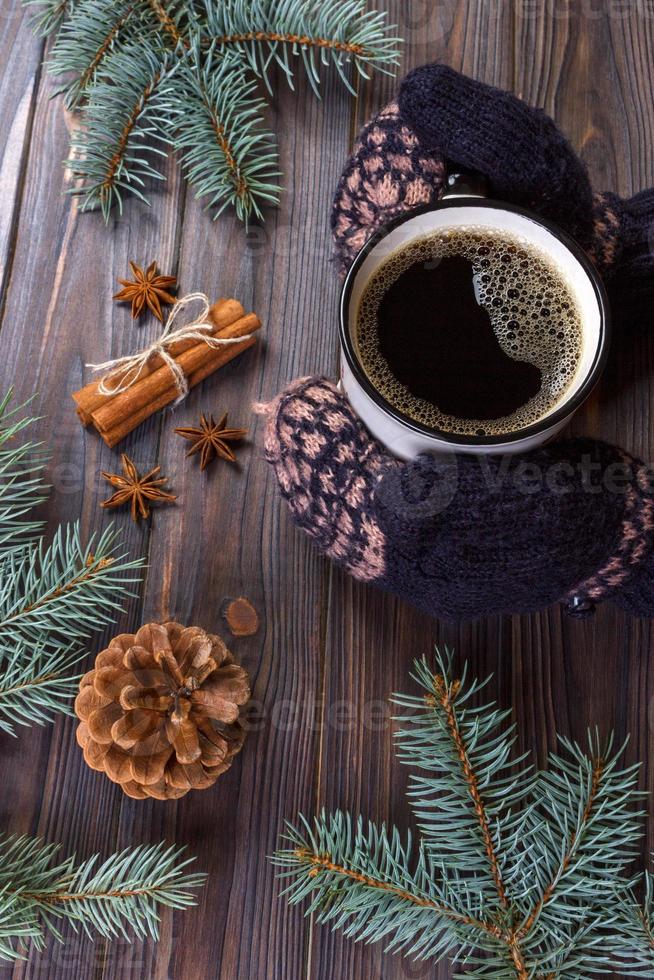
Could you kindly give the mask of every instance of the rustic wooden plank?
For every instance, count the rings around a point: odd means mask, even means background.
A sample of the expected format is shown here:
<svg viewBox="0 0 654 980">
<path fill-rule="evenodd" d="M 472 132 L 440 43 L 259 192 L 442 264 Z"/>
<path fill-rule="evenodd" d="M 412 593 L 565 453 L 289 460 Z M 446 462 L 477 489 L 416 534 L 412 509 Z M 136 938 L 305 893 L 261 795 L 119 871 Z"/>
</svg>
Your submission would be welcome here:
<svg viewBox="0 0 654 980">
<path fill-rule="evenodd" d="M 597 187 L 613 189 L 626 194 L 652 182 L 651 151 L 652 108 L 648 100 L 640 100 L 651 68 L 652 24 L 641 7 L 594 6 L 580 3 L 570 5 L 569 16 L 552 18 L 532 9 L 532 16 L 517 20 L 515 88 L 528 100 L 545 107 L 554 116 L 583 157 Z M 618 320 L 615 326 L 615 340 L 607 373 L 589 405 L 575 417 L 572 430 L 619 442 L 631 451 L 651 459 L 652 446 L 648 407 L 651 395 L 651 383 L 642 368 L 652 360 L 651 338 L 644 329 L 635 334 Z M 566 619 L 558 624 L 558 614 L 553 612 L 540 622 L 544 631 L 553 630 L 554 649 L 560 649 L 562 669 L 578 656 L 580 669 L 591 660 L 610 663 L 617 646 L 624 649 L 627 621 L 617 612 L 602 609 L 593 625 L 583 627 Z M 589 711 L 610 723 L 617 705 L 628 693 L 620 686 L 611 691 L 613 676 L 603 676 L 601 687 L 609 692 L 597 701 L 586 696 L 584 710 L 572 712 L 570 721 L 577 736 L 591 720 Z M 645 171 L 646 146 L 650 151 L 650 170 Z M 534 630 L 537 618 L 523 622 Z M 614 706 L 607 716 L 605 699 Z M 635 42 L 637 58 L 630 51 Z M 634 623 L 631 628 L 637 632 L 641 627 Z M 526 668 L 523 675 L 534 676 Z M 634 140 L 636 129 L 641 135 Z"/>
<path fill-rule="evenodd" d="M 588 624 L 564 620 L 558 610 L 531 617 L 497 618 L 457 627 L 436 622 L 332 569 L 291 526 L 260 453 L 262 421 L 252 418 L 252 444 L 243 450 L 239 468 L 217 470 L 205 479 L 189 461 L 172 429 L 207 409 L 229 409 L 235 422 L 245 424 L 250 403 L 273 396 L 294 375 L 336 371 L 336 282 L 327 264 L 329 202 L 354 130 L 393 93 L 396 82 L 376 77 L 354 106 L 333 78 L 320 105 L 301 82 L 297 96 L 281 92 L 274 115 L 289 190 L 280 209 L 247 236 L 229 217 L 213 225 L 180 187 L 176 167 L 170 167 L 171 182 L 151 213 L 131 201 L 124 220 L 105 230 L 97 216 L 79 216 L 62 192 L 60 161 L 66 154 L 66 127 L 49 81 L 40 78 L 33 116 L 25 110 L 26 91 L 35 91 L 37 45 L 9 18 L 11 52 L 30 50 L 31 63 L 3 65 L 3 119 L 17 120 L 7 152 L 10 198 L 20 203 L 0 251 L 13 257 L 4 319 L 2 381 L 16 380 L 20 397 L 41 389 L 39 432 L 54 452 L 49 474 L 56 487 L 46 512 L 50 526 L 81 515 L 85 532 L 105 525 L 97 471 L 114 466 L 118 457 L 78 427 L 66 395 L 81 383 L 83 362 L 125 352 L 156 333 L 156 323 L 133 328 L 125 308 L 110 308 L 109 296 L 129 257 L 179 270 L 181 288 L 236 295 L 264 317 L 266 343 L 196 390 L 174 418 L 154 418 L 124 444 L 141 464 L 160 461 L 181 497 L 178 506 L 155 515 L 152 528 L 132 529 L 126 516 L 117 518 L 132 553 L 149 552 L 150 564 L 143 602 L 132 602 L 120 628 L 168 615 L 224 632 L 219 609 L 225 596 L 245 593 L 253 600 L 263 619 L 258 636 L 231 642 L 235 654 L 251 672 L 261 724 L 255 724 L 241 756 L 214 789 L 173 804 L 132 802 L 82 763 L 69 720 L 13 740 L 0 736 L 0 827 L 42 834 L 84 854 L 166 837 L 186 844 L 210 876 L 196 912 L 164 917 L 160 944 L 91 943 L 79 937 L 0 975 L 5 978 L 180 978 L 401 978 L 451 975 L 449 968 L 413 964 L 312 927 L 277 898 L 278 886 L 266 857 L 276 845 L 284 817 L 340 805 L 406 827 L 410 822 L 405 796 L 407 771 L 394 759 L 387 696 L 406 687 L 412 657 L 446 642 L 481 675 L 496 672 L 489 693 L 515 708 L 523 747 L 534 746 L 540 763 L 554 744 L 554 729 L 579 738 L 596 721 L 634 735 L 628 756 L 645 760 L 644 785 L 654 784 L 649 734 L 652 712 L 651 627 L 604 608 Z M 505 85 L 552 111 L 585 156 L 597 181 L 626 193 L 652 182 L 652 23 L 642 5 L 571 3 L 568 17 L 550 17 L 546 5 L 388 0 L 386 7 L 408 41 L 403 70 L 438 57 L 493 84 Z M 653 356 L 646 332 L 614 350 L 612 365 L 595 401 L 575 422 L 575 429 L 614 439 L 651 459 L 648 369 Z"/>
<path fill-rule="evenodd" d="M 503 620 L 499 617 L 460 626 L 440 623 L 373 589 L 355 583 L 335 569 L 330 580 L 327 642 L 324 672 L 321 763 L 314 810 L 344 808 L 374 821 L 415 828 L 406 799 L 407 769 L 394 758 L 391 692 L 411 690 L 414 683 L 409 678 L 413 658 L 432 653 L 435 644 L 455 649 L 459 663 L 469 656 L 482 674 L 496 673 L 492 694 L 501 699 L 507 694 L 510 677 L 503 668 Z M 483 2 L 390 4 L 385 7 L 407 41 L 401 75 L 423 62 L 441 60 L 495 84 L 508 84 L 512 69 L 511 22 L 507 5 Z M 324 928 L 314 928 L 307 977 L 329 980 L 334 977 L 364 977 L 376 980 L 404 980 L 408 977 L 449 977 L 452 969 L 446 964 L 415 963 L 383 952 L 382 947 L 356 944 Z M 357 127 L 394 95 L 398 80 L 377 79 L 363 88 L 359 101 Z"/>
<path fill-rule="evenodd" d="M 530 5 L 530 16 L 516 17 L 515 89 L 527 99 L 542 106 L 555 117 L 586 162 L 596 187 L 628 194 L 652 184 L 654 177 L 652 162 L 652 104 L 645 92 L 651 90 L 653 30 L 651 15 L 642 5 L 590 4 L 569 3 L 566 16 L 548 17 L 538 5 Z M 539 764 L 555 746 L 555 731 L 585 742 L 587 728 L 597 724 L 604 735 L 615 728 L 617 743 L 630 734 L 626 761 L 643 760 L 642 787 L 651 789 L 653 776 L 650 743 L 652 671 L 649 657 L 652 639 L 651 623 L 631 619 L 613 607 L 601 607 L 590 622 L 574 622 L 556 610 L 532 617 L 516 618 L 513 623 L 513 701 L 521 731 L 521 747 L 535 747 Z M 645 329 L 634 329 L 617 320 L 609 368 L 592 399 L 573 421 L 572 431 L 614 441 L 648 460 L 652 458 L 651 392 L 652 335 Z M 647 850 L 652 850 L 651 818 L 647 830 Z"/>
<path fill-rule="evenodd" d="M 0 210 L 0 310 L 11 268 L 11 256 L 22 194 L 22 176 L 28 150 L 34 110 L 34 99 L 40 73 L 40 64 L 44 45 L 43 41 L 34 36 L 19 0 L 6 0 L 0 12 L 0 44 L 4 53 L 3 70 L 0 74 L 0 130 L 4 137 L 4 145 L 0 155 L 0 196 L 2 203 Z"/>
<path fill-rule="evenodd" d="M 73 199 L 67 194 L 62 161 L 67 155 L 68 132 L 60 101 L 51 99 L 55 85 L 43 74 L 38 93 L 12 265 L 3 323 L 2 389 L 14 382 L 18 400 L 40 391 L 33 409 L 44 416 L 34 431 L 52 453 L 46 476 L 54 486 L 45 512 L 50 532 L 58 522 L 79 519 L 86 538 L 107 525 L 112 518 L 98 507 L 107 487 L 99 477 L 100 469 L 116 470 L 120 457 L 79 425 L 69 393 L 79 387 L 86 374 L 83 364 L 128 352 L 161 330 L 153 317 L 137 328 L 130 319 L 129 308 L 111 303 L 117 277 L 128 273 L 128 257 L 143 262 L 156 257 L 164 268 L 174 268 L 176 257 L 176 223 L 180 205 L 178 169 L 171 164 L 169 189 L 157 194 L 153 211 L 136 202 L 128 203 L 124 220 L 105 227 L 98 214 L 80 215 Z M 0 772 L 8 814 L 3 830 L 40 834 L 81 855 L 115 850 L 123 801 L 120 789 L 86 768 L 74 738 L 74 722 L 61 719 L 52 727 L 34 728 L 15 743 L 3 737 Z M 106 947 L 65 930 L 70 942 L 65 950 L 53 945 L 42 958 L 32 952 L 26 965 L 17 964 L 13 976 L 70 976 L 71 963 L 81 978 L 96 977 Z M 121 446 L 142 466 L 156 460 L 159 419 L 153 419 Z M 147 554 L 150 526 L 135 527 L 124 513 L 115 517 L 126 549 L 134 557 Z M 155 822 L 135 828 L 130 843 L 158 839 L 167 830 Z M 117 629 L 135 628 L 140 620 L 140 603 L 135 599 L 121 619 Z M 174 512 L 157 514 L 151 523 L 177 520 Z"/>
<path fill-rule="evenodd" d="M 272 126 L 278 132 L 286 190 L 279 209 L 268 212 L 264 226 L 254 226 L 248 234 L 229 216 L 213 225 L 189 199 L 180 242 L 180 275 L 186 288 L 236 296 L 263 318 L 262 344 L 196 390 L 163 427 L 159 459 L 173 475 L 180 499 L 177 519 L 152 536 L 144 615 L 147 619 L 169 614 L 222 632 L 253 678 L 255 703 L 263 717 L 229 774 L 211 792 L 192 795 L 164 809 L 174 813 L 175 837 L 187 843 L 210 878 L 198 912 L 175 918 L 175 944 L 160 945 L 148 967 L 154 976 L 300 978 L 304 972 L 307 925 L 300 910 L 290 910 L 278 897 L 279 886 L 268 857 L 277 846 L 284 819 L 310 806 L 320 735 L 309 721 L 319 686 L 324 643 L 323 595 L 329 568 L 291 524 L 261 451 L 262 420 L 250 412 L 252 403 L 274 396 L 291 378 L 312 372 L 334 373 L 337 343 L 334 318 L 337 288 L 329 266 L 328 205 L 346 144 L 352 100 L 333 76 L 326 82 L 323 102 L 318 102 L 302 80 L 293 95 L 280 81 Z M 173 425 L 190 424 L 203 411 L 229 411 L 234 424 L 251 426 L 250 445 L 239 453 L 239 467 L 220 466 L 202 475 L 195 460 L 184 460 L 185 446 L 173 432 Z M 255 637 L 231 641 L 219 614 L 224 597 L 246 594 L 261 613 L 261 629 Z M 144 822 L 163 808 L 160 804 L 150 804 Z M 130 841 L 134 827 L 126 821 L 122 840 Z"/>
</svg>

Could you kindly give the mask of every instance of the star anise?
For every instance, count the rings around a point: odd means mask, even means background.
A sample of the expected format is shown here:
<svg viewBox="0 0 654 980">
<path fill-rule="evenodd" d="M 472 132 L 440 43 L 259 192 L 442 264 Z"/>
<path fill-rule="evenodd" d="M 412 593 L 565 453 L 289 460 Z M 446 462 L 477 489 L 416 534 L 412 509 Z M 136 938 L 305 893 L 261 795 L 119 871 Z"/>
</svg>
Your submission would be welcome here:
<svg viewBox="0 0 654 980">
<path fill-rule="evenodd" d="M 161 468 L 159 465 L 141 477 L 134 463 L 124 452 L 120 457 L 124 475 L 112 474 L 102 471 L 102 476 L 117 490 L 111 497 L 101 503 L 102 508 L 114 508 L 126 505 L 130 506 L 132 519 L 136 522 L 140 518 L 148 518 L 150 511 L 149 502 L 173 502 L 177 497 L 161 489 L 167 482 L 167 478 L 156 478 Z"/>
<path fill-rule="evenodd" d="M 156 275 L 156 262 L 152 262 L 145 271 L 135 263 L 130 260 L 130 266 L 135 280 L 117 279 L 125 287 L 112 298 L 117 301 L 130 301 L 132 305 L 131 312 L 133 319 L 137 318 L 144 309 L 146 305 L 159 320 L 163 322 L 161 303 L 168 304 L 174 304 L 176 299 L 167 289 L 176 287 L 176 278 L 172 276 Z"/>
<path fill-rule="evenodd" d="M 236 458 L 228 443 L 242 441 L 248 434 L 248 429 L 232 429 L 226 427 L 228 416 L 226 412 L 217 424 L 212 414 L 208 418 L 202 413 L 199 427 L 180 427 L 173 430 L 178 434 L 193 443 L 186 457 L 200 452 L 200 468 L 202 472 L 214 458 L 220 457 L 231 462 L 235 462 Z"/>
</svg>

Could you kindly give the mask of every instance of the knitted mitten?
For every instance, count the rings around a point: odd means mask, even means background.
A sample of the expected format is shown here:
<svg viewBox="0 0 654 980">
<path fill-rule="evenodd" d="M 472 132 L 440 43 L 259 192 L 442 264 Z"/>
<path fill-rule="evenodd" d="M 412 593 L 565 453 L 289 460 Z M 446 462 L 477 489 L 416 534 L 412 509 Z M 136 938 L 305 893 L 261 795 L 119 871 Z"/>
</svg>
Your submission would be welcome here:
<svg viewBox="0 0 654 980">
<path fill-rule="evenodd" d="M 335 243 L 335 262 L 339 275 L 344 275 L 358 252 L 372 233 L 392 218 L 417 206 L 437 201 L 442 194 L 446 174 L 444 160 L 421 147 L 413 130 L 400 120 L 397 103 L 392 103 L 383 110 L 362 130 L 354 152 L 340 178 L 332 207 L 331 227 Z"/>
<path fill-rule="evenodd" d="M 535 611 L 562 600 L 573 614 L 584 614 L 603 599 L 613 599 L 638 615 L 654 616 L 654 502 L 652 473 L 622 450 L 588 438 L 562 441 L 524 455 L 497 459 L 469 456 L 421 457 L 407 464 L 395 460 L 368 433 L 332 381 L 308 377 L 294 383 L 269 405 L 264 448 L 296 523 L 313 537 L 319 549 L 359 579 L 380 585 L 435 616 L 456 620 L 498 613 Z"/>
<path fill-rule="evenodd" d="M 592 440 L 564 440 L 525 455 L 498 459 L 472 456 L 423 456 L 408 464 L 395 460 L 369 435 L 333 382 L 309 377 L 293 384 L 267 408 L 266 453 L 296 523 L 313 537 L 319 549 L 359 579 L 374 582 L 436 616 L 457 619 L 503 612 L 523 612 L 541 609 L 558 599 L 576 615 L 587 613 L 595 603 L 610 598 L 639 615 L 654 616 L 654 508 L 651 472 L 620 449 Z M 578 239 L 610 283 L 611 295 L 624 323 L 636 310 L 643 320 L 643 306 L 654 294 L 654 262 L 648 241 L 654 224 L 654 191 L 648 190 L 626 201 L 613 194 L 593 194 L 586 169 L 549 117 L 507 93 L 473 81 L 441 65 L 428 65 L 408 75 L 398 98 L 366 126 L 338 184 L 331 217 L 339 272 L 343 274 L 370 235 L 393 217 L 441 197 L 448 165 L 486 175 L 496 196 L 524 206 L 557 223 Z"/>
<path fill-rule="evenodd" d="M 545 215 L 570 233 L 587 249 L 593 240 L 593 194 L 586 168 L 551 118 L 541 110 L 530 106 L 510 93 L 478 82 L 443 65 L 435 64 L 414 69 L 402 82 L 399 98 L 400 112 L 410 123 L 423 147 L 444 157 L 459 167 L 478 171 L 488 178 L 496 196 Z"/>
<path fill-rule="evenodd" d="M 442 195 L 446 166 L 479 172 L 488 178 L 495 196 L 525 207 L 555 222 L 580 242 L 606 278 L 611 280 L 611 290 L 619 299 L 650 298 L 654 292 L 654 190 L 650 189 L 626 200 L 612 193 L 593 194 L 586 168 L 550 118 L 509 93 L 475 81 L 443 65 L 434 64 L 415 69 L 402 81 L 398 103 L 387 108 L 364 129 L 359 143 L 345 169 L 335 195 L 331 219 L 339 271 L 344 272 L 371 233 L 401 211 L 409 210 L 413 203 L 428 203 Z"/>
</svg>

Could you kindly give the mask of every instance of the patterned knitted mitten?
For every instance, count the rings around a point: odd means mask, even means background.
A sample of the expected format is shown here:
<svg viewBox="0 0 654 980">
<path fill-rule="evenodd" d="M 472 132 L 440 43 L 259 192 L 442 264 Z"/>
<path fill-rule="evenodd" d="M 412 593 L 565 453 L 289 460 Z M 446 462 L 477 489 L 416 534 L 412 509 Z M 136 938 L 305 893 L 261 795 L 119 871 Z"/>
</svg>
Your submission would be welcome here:
<svg viewBox="0 0 654 980">
<path fill-rule="evenodd" d="M 654 189 L 650 189 L 625 200 L 612 193 L 594 194 L 585 167 L 551 119 L 541 110 L 533 108 L 511 94 L 476 81 L 440 64 L 432 64 L 415 69 L 402 82 L 398 100 L 366 126 L 354 154 L 347 164 L 336 191 L 331 218 L 338 270 L 343 273 L 371 233 L 397 214 L 417 204 L 439 199 L 443 190 L 446 166 L 480 172 L 489 179 L 494 195 L 551 219 L 578 240 L 610 283 L 611 292 L 622 302 L 647 301 L 654 293 Z"/>
<path fill-rule="evenodd" d="M 347 569 L 355 578 L 377 584 L 435 616 L 456 620 L 500 613 L 535 611 L 561 600 L 574 615 L 585 614 L 603 599 L 612 599 L 638 615 L 654 616 L 654 475 L 624 451 L 589 438 L 561 441 L 528 454 L 500 459 L 467 456 L 421 457 L 407 464 L 395 460 L 369 435 L 333 382 L 320 378 L 306 378 L 295 382 L 267 408 L 265 450 L 296 523 L 312 536 L 320 551 Z"/>
<path fill-rule="evenodd" d="M 499 460 L 469 456 L 421 457 L 410 463 L 398 463 L 371 437 L 330 380 L 311 378 L 295 382 L 270 405 L 265 449 L 296 523 L 313 537 L 319 549 L 360 579 L 374 582 L 439 617 L 458 619 L 504 612 L 527 612 L 561 601 L 576 615 L 587 613 L 598 602 L 610 598 L 639 615 L 654 616 L 653 474 L 622 450 L 591 440 L 563 440 L 528 454 Z M 626 201 L 611 193 L 594 195 L 585 168 L 549 117 L 509 94 L 474 81 L 440 65 L 427 65 L 411 73 L 402 84 L 398 103 L 392 103 L 367 125 L 338 185 L 331 218 L 339 273 L 344 274 L 367 238 L 391 218 L 442 196 L 447 166 L 477 171 L 489 179 L 495 194 L 553 220 L 579 240 L 609 282 L 612 300 L 623 324 L 631 317 L 640 323 L 654 292 L 654 262 L 649 242 L 654 224 L 654 191 L 647 190 Z"/>
<path fill-rule="evenodd" d="M 374 118 L 362 131 L 355 149 L 339 181 L 332 208 L 331 227 L 335 243 L 335 262 L 339 275 L 344 276 L 356 255 L 373 232 L 393 218 L 420 205 L 437 201 L 442 194 L 446 175 L 444 160 L 421 147 L 413 130 L 401 121 L 397 103 L 391 103 Z"/>
</svg>

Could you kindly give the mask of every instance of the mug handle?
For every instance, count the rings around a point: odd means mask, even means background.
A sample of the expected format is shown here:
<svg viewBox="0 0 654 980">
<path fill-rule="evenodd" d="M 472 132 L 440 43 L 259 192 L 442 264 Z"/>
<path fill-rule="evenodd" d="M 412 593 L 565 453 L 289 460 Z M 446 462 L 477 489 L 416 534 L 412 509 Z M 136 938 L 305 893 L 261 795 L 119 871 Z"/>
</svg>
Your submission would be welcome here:
<svg viewBox="0 0 654 980">
<path fill-rule="evenodd" d="M 488 180 L 480 173 L 473 171 L 458 171 L 454 170 L 447 174 L 446 187 L 441 199 L 446 199 L 461 197 L 472 197 L 487 198 L 491 195 Z"/>
</svg>

